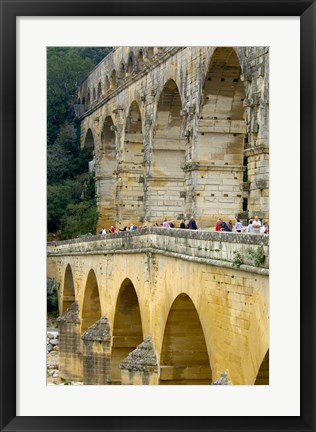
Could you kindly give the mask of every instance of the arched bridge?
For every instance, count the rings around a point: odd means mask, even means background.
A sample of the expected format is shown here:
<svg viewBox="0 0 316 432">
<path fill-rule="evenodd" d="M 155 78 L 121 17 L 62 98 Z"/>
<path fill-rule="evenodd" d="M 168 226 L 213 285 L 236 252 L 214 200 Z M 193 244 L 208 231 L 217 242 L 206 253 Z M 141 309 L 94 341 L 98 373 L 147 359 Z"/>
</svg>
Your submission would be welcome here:
<svg viewBox="0 0 316 432">
<path fill-rule="evenodd" d="M 233 384 L 243 384 L 268 383 L 269 313 L 269 236 L 156 228 L 151 227 L 131 232 L 119 232 L 105 237 L 95 236 L 48 244 L 48 276 L 54 278 L 59 285 L 60 331 L 60 375 L 68 378 L 83 381 L 88 384 L 210 384 L 227 369 Z"/>
</svg>

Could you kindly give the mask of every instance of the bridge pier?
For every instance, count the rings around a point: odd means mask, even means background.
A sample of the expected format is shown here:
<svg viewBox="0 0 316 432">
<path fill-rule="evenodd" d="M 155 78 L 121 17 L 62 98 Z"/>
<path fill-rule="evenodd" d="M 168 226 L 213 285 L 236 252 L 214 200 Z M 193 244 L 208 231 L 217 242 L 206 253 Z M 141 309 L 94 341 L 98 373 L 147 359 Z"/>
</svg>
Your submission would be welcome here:
<svg viewBox="0 0 316 432">
<path fill-rule="evenodd" d="M 93 385 L 103 385 L 108 384 L 110 371 L 110 361 L 111 333 L 107 317 L 104 316 L 94 324 L 83 334 L 81 338 L 83 341 L 83 380 L 84 384 Z"/>
<path fill-rule="evenodd" d="M 59 317 L 57 321 L 59 328 L 59 373 L 60 377 L 74 381 L 82 381 L 83 375 L 82 353 L 81 324 L 78 301 L 75 301 L 66 311 L 63 316 Z"/>
<path fill-rule="evenodd" d="M 152 336 L 148 336 L 145 340 L 120 363 L 121 375 L 121 384 L 132 385 L 156 385 L 159 383 L 158 374 L 158 366 L 156 354 L 153 345 Z"/>
</svg>

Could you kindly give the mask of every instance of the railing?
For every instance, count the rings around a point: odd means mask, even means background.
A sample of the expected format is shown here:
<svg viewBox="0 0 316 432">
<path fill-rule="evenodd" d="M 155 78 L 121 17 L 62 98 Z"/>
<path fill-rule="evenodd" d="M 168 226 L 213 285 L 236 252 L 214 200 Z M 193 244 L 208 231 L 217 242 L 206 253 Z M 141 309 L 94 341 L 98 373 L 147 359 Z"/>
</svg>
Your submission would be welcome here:
<svg viewBox="0 0 316 432">
<path fill-rule="evenodd" d="M 140 253 L 159 254 L 190 261 L 225 267 L 234 267 L 267 275 L 269 266 L 269 236 L 265 235 L 219 232 L 199 230 L 195 231 L 184 229 L 166 229 L 158 227 L 151 227 L 133 231 L 119 232 L 112 234 L 82 237 L 70 240 L 48 243 L 48 256 L 85 255 L 128 254 Z"/>
</svg>

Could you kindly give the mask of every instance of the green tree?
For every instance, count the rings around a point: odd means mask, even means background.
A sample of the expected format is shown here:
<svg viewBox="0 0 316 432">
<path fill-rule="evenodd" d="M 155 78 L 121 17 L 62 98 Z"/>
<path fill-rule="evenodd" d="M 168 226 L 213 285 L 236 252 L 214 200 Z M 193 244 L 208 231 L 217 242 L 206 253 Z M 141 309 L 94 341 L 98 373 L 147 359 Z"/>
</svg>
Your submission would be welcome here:
<svg viewBox="0 0 316 432">
<path fill-rule="evenodd" d="M 100 47 L 48 47 L 47 52 L 47 175 L 48 189 L 47 198 L 48 232 L 52 233 L 66 229 L 73 233 L 95 232 L 97 218 L 94 179 L 88 172 L 88 161 L 92 159 L 91 151 L 84 149 L 80 149 L 78 120 L 74 118 L 74 105 L 77 101 L 77 91 L 79 82 L 110 52 L 112 48 Z"/>
<path fill-rule="evenodd" d="M 88 201 L 84 201 L 74 204 L 69 204 L 64 215 L 62 219 L 62 223 L 63 229 L 64 234 L 72 236 L 90 233 L 95 235 L 97 221 L 98 219 L 98 214 L 96 206 L 92 199 Z"/>
<path fill-rule="evenodd" d="M 47 192 L 47 212 L 48 232 L 55 232 L 62 227 L 60 225 L 69 203 L 74 203 L 79 202 L 81 197 L 82 191 L 82 185 L 80 181 L 72 180 L 68 180 L 61 184 L 48 185 Z"/>
</svg>

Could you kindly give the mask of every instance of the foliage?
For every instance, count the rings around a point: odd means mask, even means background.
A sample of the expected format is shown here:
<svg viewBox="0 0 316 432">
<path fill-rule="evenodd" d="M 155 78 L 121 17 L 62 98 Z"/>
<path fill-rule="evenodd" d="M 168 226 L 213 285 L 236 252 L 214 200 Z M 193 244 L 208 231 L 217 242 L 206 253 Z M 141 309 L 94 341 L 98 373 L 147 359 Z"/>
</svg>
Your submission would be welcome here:
<svg viewBox="0 0 316 432">
<path fill-rule="evenodd" d="M 98 218 L 98 214 L 97 209 L 95 203 L 91 200 L 87 201 L 82 201 L 78 203 L 68 205 L 63 217 L 62 218 L 62 227 L 67 236 L 71 235 L 72 237 L 77 235 L 91 233 L 95 233 Z"/>
<path fill-rule="evenodd" d="M 233 265 L 238 268 L 240 268 L 240 267 L 244 262 L 242 254 L 238 251 L 233 251 L 234 256 L 233 261 Z"/>
<path fill-rule="evenodd" d="M 80 82 L 93 68 L 102 58 L 110 52 L 110 48 L 90 48 L 86 47 L 82 48 L 48 47 L 47 50 L 47 104 L 48 126 L 47 134 L 48 136 L 48 145 L 54 144 L 60 128 L 65 122 L 73 120 L 73 106 L 77 99 L 77 87 Z"/>
<path fill-rule="evenodd" d="M 81 80 L 110 52 L 112 48 L 100 47 L 48 47 L 47 52 L 47 173 L 48 191 L 47 195 L 48 201 L 47 207 L 48 237 L 54 237 L 56 232 L 61 231 L 61 237 L 65 236 L 64 230 L 69 229 L 69 235 L 90 231 L 95 233 L 96 217 L 96 209 L 94 180 L 88 173 L 88 161 L 92 159 L 91 151 L 87 149 L 80 149 L 80 137 L 78 120 L 74 118 L 74 105 L 77 101 L 77 88 Z M 72 223 L 69 218 L 75 219 Z"/>
<path fill-rule="evenodd" d="M 265 259 L 265 255 L 264 251 L 263 246 L 259 246 L 256 251 L 253 250 L 249 248 L 247 251 L 247 254 L 252 261 L 253 263 L 256 267 L 260 267 L 263 263 Z"/>
<path fill-rule="evenodd" d="M 60 228 L 60 224 L 69 203 L 74 203 L 79 202 L 81 196 L 82 190 L 82 186 L 80 181 L 74 180 L 68 180 L 61 184 L 48 185 L 47 192 L 47 212 L 48 232 L 55 232 Z"/>
</svg>

